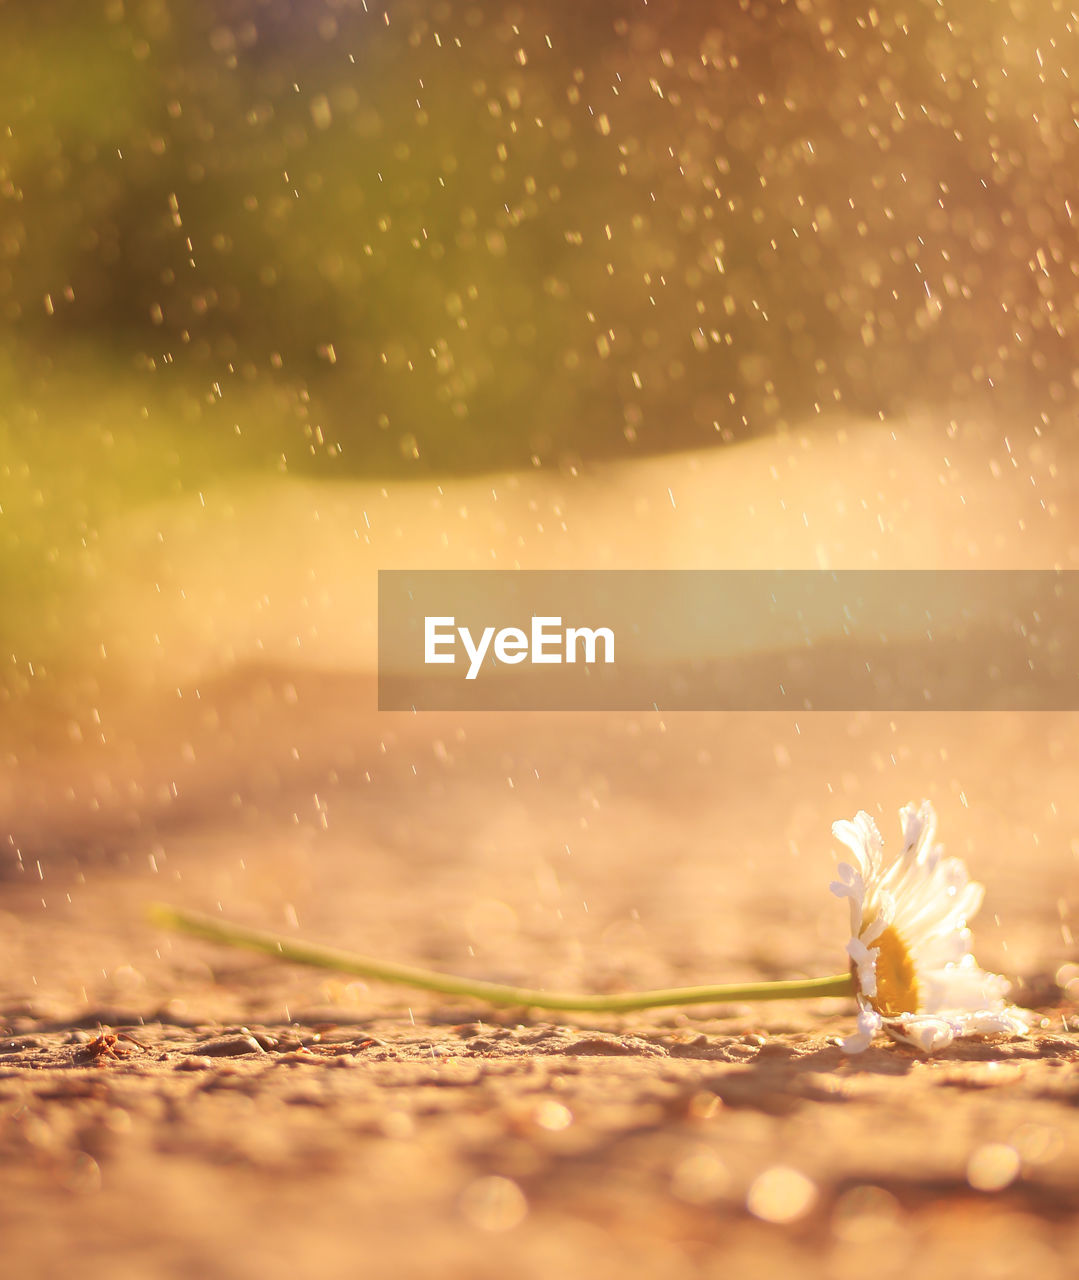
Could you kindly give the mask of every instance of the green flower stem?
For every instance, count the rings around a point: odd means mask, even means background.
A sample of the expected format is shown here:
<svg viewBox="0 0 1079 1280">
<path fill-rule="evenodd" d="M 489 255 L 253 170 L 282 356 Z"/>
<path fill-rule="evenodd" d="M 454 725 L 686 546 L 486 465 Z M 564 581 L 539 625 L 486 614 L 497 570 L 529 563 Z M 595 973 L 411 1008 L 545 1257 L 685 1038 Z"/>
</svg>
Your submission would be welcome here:
<svg viewBox="0 0 1079 1280">
<path fill-rule="evenodd" d="M 148 909 L 151 922 L 207 940 L 261 952 L 286 961 L 450 995 L 478 999 L 492 1005 L 583 1012 L 626 1012 L 659 1007 L 853 996 L 856 989 L 849 973 L 826 978 L 663 989 L 610 995 L 581 995 L 546 991 L 465 978 L 387 961 L 291 939 L 157 903 Z"/>
</svg>

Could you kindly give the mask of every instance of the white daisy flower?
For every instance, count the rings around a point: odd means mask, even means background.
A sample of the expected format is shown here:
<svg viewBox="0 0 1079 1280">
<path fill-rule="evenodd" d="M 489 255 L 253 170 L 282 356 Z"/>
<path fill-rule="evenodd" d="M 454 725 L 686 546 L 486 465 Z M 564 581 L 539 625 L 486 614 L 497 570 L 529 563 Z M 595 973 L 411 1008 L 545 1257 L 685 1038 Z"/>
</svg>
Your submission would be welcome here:
<svg viewBox="0 0 1079 1280">
<path fill-rule="evenodd" d="M 1030 1027 L 1029 1015 L 1004 1001 L 1010 985 L 1004 978 L 981 970 L 969 950 L 970 933 L 966 925 L 981 906 L 984 887 L 970 880 L 965 864 L 958 858 L 944 858 L 941 846 L 934 843 L 936 816 L 928 801 L 917 810 L 910 804 L 900 811 L 904 845 L 901 855 L 885 868 L 881 836 L 867 812 L 833 825 L 833 834 L 852 852 L 855 864 L 841 863 L 831 891 L 850 902 L 851 939 L 847 946 L 859 1005 L 857 1032 L 842 1042 L 849 1054 L 864 1050 L 880 1030 L 927 1053 L 947 1047 L 956 1037 L 1000 1033 L 1022 1036 Z"/>
</svg>

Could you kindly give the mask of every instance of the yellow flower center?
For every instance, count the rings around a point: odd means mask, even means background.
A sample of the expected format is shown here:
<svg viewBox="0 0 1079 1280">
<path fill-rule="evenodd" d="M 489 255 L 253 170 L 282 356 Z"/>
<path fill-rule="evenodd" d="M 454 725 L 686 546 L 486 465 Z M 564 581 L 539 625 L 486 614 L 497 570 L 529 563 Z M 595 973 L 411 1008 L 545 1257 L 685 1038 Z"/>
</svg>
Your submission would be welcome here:
<svg viewBox="0 0 1079 1280">
<path fill-rule="evenodd" d="M 914 1013 L 918 1010 L 919 994 L 916 971 L 910 952 L 902 938 L 894 928 L 889 925 L 870 946 L 879 950 L 876 960 L 876 995 L 870 999 L 871 1006 L 884 1017 L 894 1017 L 902 1013 Z"/>
</svg>

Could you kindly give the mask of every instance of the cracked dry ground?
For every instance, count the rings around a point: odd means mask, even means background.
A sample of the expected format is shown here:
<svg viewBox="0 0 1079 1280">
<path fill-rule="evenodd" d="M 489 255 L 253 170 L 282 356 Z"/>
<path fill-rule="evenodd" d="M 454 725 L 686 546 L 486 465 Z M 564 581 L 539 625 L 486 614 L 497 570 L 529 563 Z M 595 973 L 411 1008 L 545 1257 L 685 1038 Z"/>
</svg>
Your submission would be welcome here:
<svg viewBox="0 0 1079 1280">
<path fill-rule="evenodd" d="M 227 730 L 234 754 L 223 759 L 189 724 L 181 735 L 197 761 L 173 802 L 152 803 L 175 763 L 149 749 L 56 771 L 81 799 L 70 800 L 44 765 L 9 789 L 7 815 L 26 865 L 0 883 L 0 1239 L 10 1275 L 291 1277 L 297 1274 L 492 1277 L 780 1274 L 1070 1277 L 1079 1253 L 1079 1038 L 1070 914 L 1077 899 L 1074 716 L 813 717 L 796 729 L 783 717 L 438 717 L 374 717 L 358 729 L 341 689 L 323 678 L 288 694 L 218 691 L 213 743 Z M 851 1060 L 837 1046 L 853 1021 L 846 1001 L 554 1020 L 349 981 L 154 932 L 139 915 L 150 897 L 213 910 L 321 940 L 488 977 L 600 990 L 833 971 L 841 966 L 846 911 L 829 897 L 831 819 L 879 802 L 886 843 L 900 802 L 925 794 L 938 806 L 943 841 L 987 884 L 987 906 L 976 924 L 978 958 L 1018 979 L 1017 996 L 1045 1019 L 1027 1039 L 964 1043 L 930 1061 L 885 1042 Z M 101 788 L 109 768 L 141 789 Z M 293 708 L 320 705 L 317 734 Z"/>
</svg>

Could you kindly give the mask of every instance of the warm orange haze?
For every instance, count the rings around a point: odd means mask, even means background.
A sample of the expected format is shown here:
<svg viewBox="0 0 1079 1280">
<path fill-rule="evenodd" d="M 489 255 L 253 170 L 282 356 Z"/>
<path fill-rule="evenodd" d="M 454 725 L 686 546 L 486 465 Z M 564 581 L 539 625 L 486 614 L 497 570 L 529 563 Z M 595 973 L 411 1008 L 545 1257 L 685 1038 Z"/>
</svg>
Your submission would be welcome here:
<svg viewBox="0 0 1079 1280">
<path fill-rule="evenodd" d="M 951 0 L 862 8 L 828 0 L 513 5 L 449 0 L 109 0 L 0 6 L 0 1240 L 17 1274 L 276 1276 L 637 1276 L 998 1274 L 1066 1280 L 1079 1247 L 1077 716 L 1069 710 L 686 712 L 379 712 L 377 699 L 379 570 L 1079 569 L 1076 17 L 1065 4 Z M 604 995 L 848 975 L 857 997 L 603 1011 L 489 1006 L 453 988 L 421 992 L 217 946 L 151 923 L 151 901 L 274 934 L 499 986 Z M 948 662 L 903 673 L 938 691 L 994 664 L 944 626 Z M 723 656 L 743 685 L 769 640 L 742 633 Z"/>
</svg>

